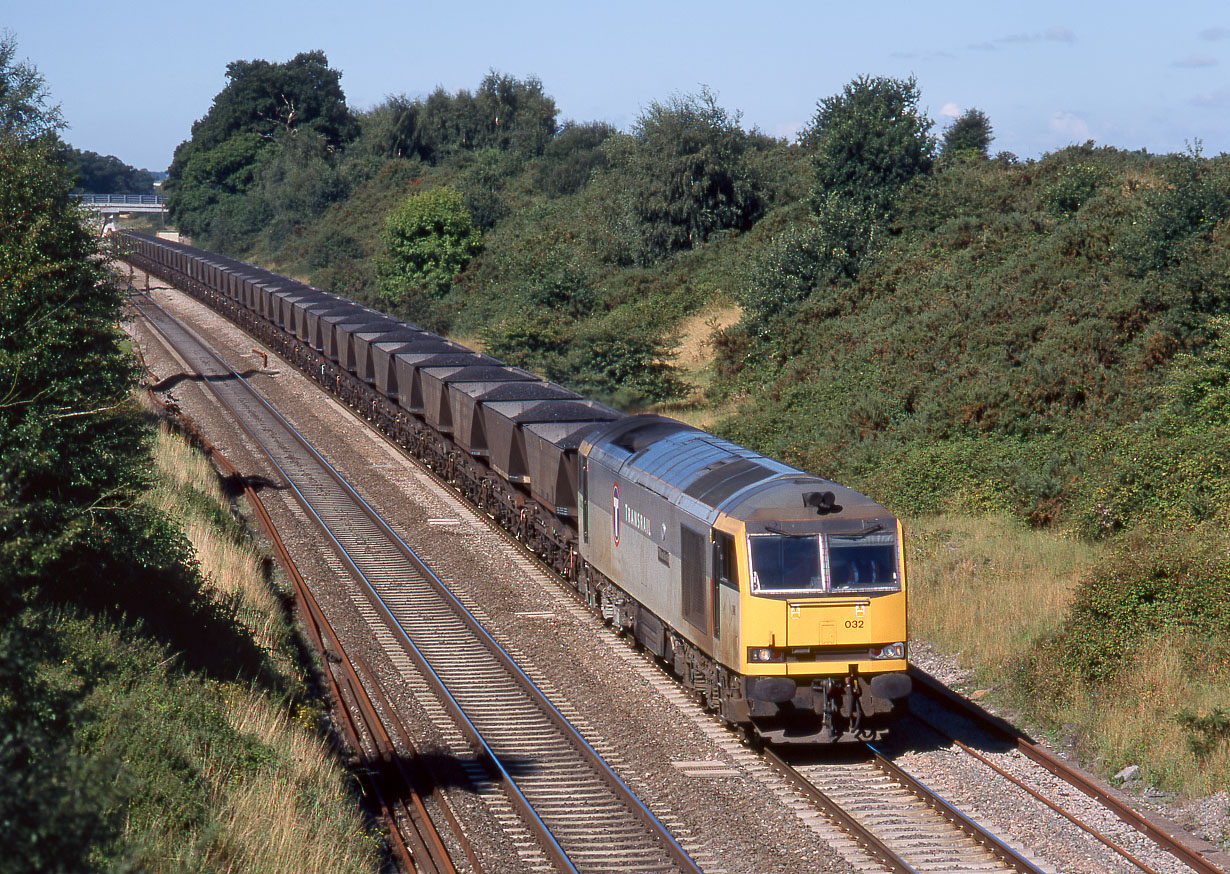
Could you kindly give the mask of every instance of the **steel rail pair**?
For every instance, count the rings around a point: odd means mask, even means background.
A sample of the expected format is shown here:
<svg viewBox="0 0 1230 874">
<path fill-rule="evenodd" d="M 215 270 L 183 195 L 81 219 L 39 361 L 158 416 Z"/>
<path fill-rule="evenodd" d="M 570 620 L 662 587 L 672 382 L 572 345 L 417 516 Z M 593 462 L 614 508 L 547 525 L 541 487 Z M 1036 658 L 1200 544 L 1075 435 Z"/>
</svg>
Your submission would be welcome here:
<svg viewBox="0 0 1230 874">
<path fill-rule="evenodd" d="M 622 856 L 643 869 L 679 870 L 699 874 L 699 869 L 657 819 L 568 722 L 446 586 L 288 422 L 184 326 L 151 301 L 141 309 L 173 346 L 179 347 L 222 404 L 234 414 L 246 432 L 265 451 L 307 511 L 316 519 L 334 543 L 339 556 L 363 587 L 364 595 L 432 685 L 438 696 L 505 787 L 509 797 L 559 869 L 568 872 L 609 870 L 604 862 L 622 853 L 594 850 L 593 834 L 580 834 L 557 813 L 555 828 L 569 832 L 567 839 L 558 840 L 522 785 L 533 782 L 522 768 L 506 764 L 510 751 L 488 742 L 492 718 L 472 719 L 470 714 L 480 706 L 472 691 L 457 696 L 449 688 L 457 682 L 456 671 L 447 683 L 437 670 L 440 654 L 429 656 L 407 627 L 407 618 L 389 605 L 389 597 L 373 579 L 373 571 L 387 575 L 394 555 L 416 579 L 406 578 L 408 586 L 424 582 L 469 632 L 476 646 L 486 651 L 531 700 L 568 746 L 644 831 L 641 835 L 627 837 Z M 654 850 L 638 862 L 632 844 L 647 842 Z M 372 545 L 379 540 L 385 553 L 376 555 Z M 557 762 L 543 762 L 549 767 L 560 767 Z M 586 861 L 574 864 L 574 855 Z M 481 731 L 476 721 L 487 722 Z M 589 829 L 601 835 L 602 827 Z"/>
</svg>

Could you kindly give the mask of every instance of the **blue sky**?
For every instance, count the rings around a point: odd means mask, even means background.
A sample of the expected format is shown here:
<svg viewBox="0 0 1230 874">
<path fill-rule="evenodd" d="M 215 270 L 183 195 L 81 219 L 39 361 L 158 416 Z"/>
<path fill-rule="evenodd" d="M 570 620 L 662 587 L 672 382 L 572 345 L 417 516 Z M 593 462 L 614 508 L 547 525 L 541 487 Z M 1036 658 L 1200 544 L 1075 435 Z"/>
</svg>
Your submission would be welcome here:
<svg viewBox="0 0 1230 874">
<path fill-rule="evenodd" d="M 474 89 L 489 68 L 521 77 L 537 74 L 560 108 L 560 119 L 604 120 L 626 129 L 649 102 L 708 85 L 726 108 L 743 112 L 744 125 L 789 138 L 810 120 L 817 102 L 860 74 L 918 77 L 923 107 L 940 129 L 958 112 L 974 106 L 988 114 L 997 135 L 992 148 L 1031 157 L 1084 141 L 1155 152 L 1181 151 L 1198 137 L 1207 156 L 1230 150 L 1230 5 L 1224 2 L 1055 2 L 841 3 L 626 0 L 619 4 L 490 2 L 266 0 L 118 4 L 83 0 L 3 0 L 0 27 L 16 35 L 20 53 L 39 67 L 70 125 L 65 139 L 80 148 L 116 155 L 129 164 L 160 171 L 223 86 L 226 63 L 236 59 L 286 60 L 302 50 L 324 49 L 353 108 L 370 108 L 391 94 L 422 95 L 437 87 Z"/>
</svg>

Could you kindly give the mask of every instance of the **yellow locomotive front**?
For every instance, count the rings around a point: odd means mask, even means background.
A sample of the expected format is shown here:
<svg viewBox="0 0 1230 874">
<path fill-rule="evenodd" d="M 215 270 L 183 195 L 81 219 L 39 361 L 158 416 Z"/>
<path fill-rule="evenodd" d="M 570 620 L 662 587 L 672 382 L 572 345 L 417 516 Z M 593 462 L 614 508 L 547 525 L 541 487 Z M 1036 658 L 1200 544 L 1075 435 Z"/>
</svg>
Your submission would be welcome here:
<svg viewBox="0 0 1230 874">
<path fill-rule="evenodd" d="M 907 671 L 906 583 L 899 522 L 880 506 L 849 490 L 816 489 L 823 481 L 794 478 L 776 481 L 728 510 L 715 524 L 738 546 L 733 555 L 739 582 L 739 673 L 743 676 L 747 715 L 762 737 L 775 742 L 835 741 L 874 736 L 882 731 L 902 708 L 911 686 Z"/>
</svg>

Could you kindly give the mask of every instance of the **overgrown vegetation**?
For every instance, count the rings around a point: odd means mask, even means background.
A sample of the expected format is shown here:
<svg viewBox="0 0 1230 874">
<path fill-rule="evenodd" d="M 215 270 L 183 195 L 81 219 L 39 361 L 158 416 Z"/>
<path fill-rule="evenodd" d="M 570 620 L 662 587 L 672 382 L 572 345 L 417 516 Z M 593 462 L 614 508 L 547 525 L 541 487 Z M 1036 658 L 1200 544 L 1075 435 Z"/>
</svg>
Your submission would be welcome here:
<svg viewBox="0 0 1230 874">
<path fill-rule="evenodd" d="M 433 191 L 464 208 L 483 245 L 437 272 L 403 270 L 396 283 L 396 312 L 427 327 L 480 341 L 490 353 L 628 409 L 665 408 L 702 419 L 722 410 L 721 434 L 875 496 L 903 515 L 930 520 L 974 515 L 1013 532 L 1019 525 L 1081 558 L 1057 573 L 1052 606 L 1036 624 L 1005 619 L 1016 631 L 1011 647 L 981 655 L 1022 698 L 1047 689 L 1039 717 L 1087 726 L 1086 744 L 1114 762 L 1147 749 L 1101 731 L 1098 712 L 1132 688 L 1132 673 L 1153 657 L 1178 660 L 1189 685 L 1159 701 L 1151 719 L 1203 751 L 1191 767 L 1157 765 L 1156 774 L 1202 788 L 1226 783 L 1212 765 L 1225 746 L 1212 691 L 1226 688 L 1230 664 L 1219 641 L 1227 639 L 1225 509 L 1230 297 L 1230 158 L 1203 156 L 1198 142 L 1184 155 L 1153 155 L 1078 144 L 1029 161 L 992 151 L 993 127 L 985 112 L 969 109 L 936 138 L 914 81 L 864 75 L 819 103 L 813 121 L 795 144 L 746 131 L 709 91 L 652 102 L 626 133 L 599 122 L 559 122 L 541 83 L 492 73 L 476 91 L 396 99 L 354 118 L 358 131 L 304 163 L 278 135 L 240 142 L 212 191 L 225 200 L 236 179 L 243 211 L 276 211 L 242 234 L 227 216 L 192 227 L 201 243 L 265 262 L 370 304 L 389 299 L 388 265 L 400 246 L 385 233 L 389 218 Z M 717 334 L 711 370 L 690 386 L 672 360 L 676 332 L 711 309 L 738 305 L 743 318 Z M 279 160 L 305 169 L 294 189 L 327 192 L 300 210 L 278 192 L 296 177 L 267 172 Z M 989 611 L 1013 596 L 1007 576 L 986 580 Z M 433 246 L 454 236 L 442 223 L 431 231 Z M 921 570 L 920 593 L 934 590 Z"/>
<path fill-rule="evenodd" d="M 106 267 L 107 256 L 69 196 L 74 176 L 57 136 L 62 124 L 33 65 L 17 59 L 15 41 L 6 35 L 0 39 L 0 338 L 0 676 L 0 872 L 151 870 L 373 871 L 379 864 L 378 850 L 357 814 L 348 778 L 327 760 L 280 601 L 275 598 L 231 522 L 212 534 L 228 512 L 198 460 L 195 477 L 150 469 L 153 428 L 131 393 L 137 375 L 118 328 L 123 293 Z M 185 457 L 163 440 L 157 458 Z"/>
</svg>

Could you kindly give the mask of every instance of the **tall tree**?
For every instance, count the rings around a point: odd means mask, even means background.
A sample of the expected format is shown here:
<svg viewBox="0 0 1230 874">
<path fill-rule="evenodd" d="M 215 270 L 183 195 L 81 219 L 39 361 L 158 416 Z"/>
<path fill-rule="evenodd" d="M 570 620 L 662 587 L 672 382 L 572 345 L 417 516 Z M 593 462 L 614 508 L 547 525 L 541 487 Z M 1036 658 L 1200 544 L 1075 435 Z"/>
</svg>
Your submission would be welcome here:
<svg viewBox="0 0 1230 874">
<path fill-rule="evenodd" d="M 23 142 L 42 135 L 58 133 L 64 127 L 58 107 L 48 103 L 48 94 L 43 77 L 28 60 L 17 60 L 17 39 L 11 32 L 5 31 L 0 34 L 0 136 L 13 141 Z"/>
<path fill-rule="evenodd" d="M 509 75 L 491 71 L 484 77 L 475 96 L 476 107 L 482 118 L 483 129 L 477 146 L 517 152 L 527 157 L 539 156 L 555 135 L 557 110 L 553 99 L 544 93 L 541 81 L 534 76 L 521 80 Z"/>
<path fill-rule="evenodd" d="M 917 108 L 920 95 L 915 78 L 901 79 L 862 76 L 847 84 L 841 93 L 821 100 L 811 125 L 804 135 L 804 144 L 814 147 L 815 191 L 818 200 L 829 194 L 865 202 L 878 212 L 888 213 L 897 191 L 907 181 L 931 168 L 935 152 L 934 138 L 929 134 L 933 123 Z"/>
<path fill-rule="evenodd" d="M 698 94 L 673 97 L 665 102 L 653 102 L 632 127 L 632 138 L 612 138 L 608 152 L 625 176 L 623 182 L 631 196 L 632 208 L 642 227 L 647 256 L 654 258 L 703 243 L 717 230 L 748 227 L 761 210 L 760 186 L 748 160 L 758 141 L 739 126 L 740 116 L 719 106 L 715 95 L 705 88 Z"/>
<path fill-rule="evenodd" d="M 256 182 L 258 164 L 270 159 L 280 144 L 301 131 L 320 138 L 329 151 L 349 143 L 358 133 L 358 123 L 347 107 L 340 83 L 340 72 L 330 69 L 323 51 L 300 53 L 287 63 L 271 63 L 263 60 L 231 62 L 227 68 L 227 85 L 216 97 L 208 113 L 193 125 L 191 138 L 177 147 L 165 186 L 169 196 L 168 211 L 181 230 L 195 236 L 212 235 L 215 243 L 242 239 L 260 224 L 260 211 L 238 198 Z"/>
<path fill-rule="evenodd" d="M 987 116 L 980 109 L 970 108 L 959 117 L 945 130 L 942 138 L 941 155 L 947 159 L 961 154 L 972 154 L 984 158 L 988 156 L 989 145 L 993 139 L 993 129 Z"/>
<path fill-rule="evenodd" d="M 0 825 L 6 848 L 0 870 L 91 870 L 93 846 L 116 835 L 122 814 L 114 800 L 115 771 L 93 766 L 79 755 L 73 737 L 86 689 L 67 690 L 55 681 L 60 662 L 44 616 L 33 606 L 50 593 L 74 593 L 67 600 L 84 600 L 99 594 L 107 577 L 118 577 L 105 558 L 128 549 L 135 462 L 141 456 L 143 425 L 128 400 L 134 370 L 119 341 L 120 292 L 108 275 L 95 240 L 70 196 L 71 176 L 55 135 L 63 128 L 57 109 L 48 105 L 43 79 L 30 63 L 14 64 L 16 44 L 8 34 L 0 40 L 0 294 L 0 558 L 0 800 Z"/>
</svg>

